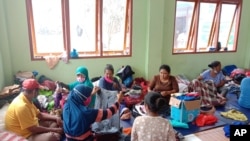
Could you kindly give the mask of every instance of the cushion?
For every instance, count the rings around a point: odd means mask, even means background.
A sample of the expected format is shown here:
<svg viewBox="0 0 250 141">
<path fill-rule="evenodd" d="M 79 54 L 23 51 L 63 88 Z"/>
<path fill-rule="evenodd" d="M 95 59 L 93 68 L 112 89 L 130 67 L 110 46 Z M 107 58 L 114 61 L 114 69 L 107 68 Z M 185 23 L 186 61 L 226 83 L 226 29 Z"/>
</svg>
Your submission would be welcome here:
<svg viewBox="0 0 250 141">
<path fill-rule="evenodd" d="M 9 105 L 9 103 L 5 103 L 0 110 L 0 131 L 6 130 L 5 129 L 5 115 Z"/>
<path fill-rule="evenodd" d="M 3 141 L 28 141 L 28 140 L 22 137 L 17 135 L 14 133 L 6 131 L 0 131 L 0 139 Z"/>
<path fill-rule="evenodd" d="M 16 135 L 16 134 L 5 130 L 5 115 L 9 105 L 9 103 L 5 103 L 0 110 L 0 137 L 1 141 L 28 141 L 28 140 L 21 136 Z"/>
</svg>

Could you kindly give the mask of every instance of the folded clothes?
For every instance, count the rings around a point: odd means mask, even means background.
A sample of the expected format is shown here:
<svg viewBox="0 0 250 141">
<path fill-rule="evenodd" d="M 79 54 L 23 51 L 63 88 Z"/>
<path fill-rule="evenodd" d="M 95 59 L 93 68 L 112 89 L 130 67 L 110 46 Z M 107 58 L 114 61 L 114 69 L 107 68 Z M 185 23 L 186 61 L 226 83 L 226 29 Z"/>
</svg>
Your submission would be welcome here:
<svg viewBox="0 0 250 141">
<path fill-rule="evenodd" d="M 241 112 L 235 109 L 232 109 L 226 112 L 222 112 L 220 113 L 223 117 L 235 120 L 242 121 L 247 121 L 248 120 L 246 116 Z"/>
<path fill-rule="evenodd" d="M 175 120 L 169 120 L 170 124 L 174 127 L 185 128 L 189 128 L 188 124 L 187 123 L 183 123 Z"/>
</svg>

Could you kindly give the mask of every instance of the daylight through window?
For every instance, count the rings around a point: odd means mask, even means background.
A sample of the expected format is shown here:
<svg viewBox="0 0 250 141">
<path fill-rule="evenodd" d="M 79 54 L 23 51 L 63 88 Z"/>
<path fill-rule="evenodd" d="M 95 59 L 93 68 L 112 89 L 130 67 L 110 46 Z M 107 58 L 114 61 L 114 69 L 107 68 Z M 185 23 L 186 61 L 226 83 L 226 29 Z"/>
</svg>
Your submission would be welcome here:
<svg viewBox="0 0 250 141">
<path fill-rule="evenodd" d="M 176 7 L 175 26 L 173 54 L 180 53 L 216 52 L 227 51 L 236 51 L 237 47 L 238 38 L 239 24 L 241 12 L 242 0 L 176 0 Z"/>
<path fill-rule="evenodd" d="M 26 0 L 27 13 L 28 19 L 31 55 L 32 59 L 42 59 L 46 56 L 51 55 L 59 55 L 66 52 L 70 56 L 77 55 L 81 58 L 86 57 L 90 58 L 93 57 L 100 57 L 131 56 L 132 45 L 131 41 L 132 35 L 131 18 L 132 20 L 132 0 Z M 73 51 L 78 52 L 75 55 Z"/>
</svg>

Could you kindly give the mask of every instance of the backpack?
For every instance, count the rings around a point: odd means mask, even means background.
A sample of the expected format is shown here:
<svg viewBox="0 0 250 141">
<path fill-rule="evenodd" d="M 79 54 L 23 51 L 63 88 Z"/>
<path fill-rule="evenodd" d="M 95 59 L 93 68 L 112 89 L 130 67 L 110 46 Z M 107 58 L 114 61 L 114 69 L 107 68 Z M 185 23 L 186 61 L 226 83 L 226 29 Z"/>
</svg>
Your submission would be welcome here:
<svg viewBox="0 0 250 141">
<path fill-rule="evenodd" d="M 237 66 L 232 64 L 233 65 L 228 65 L 223 67 L 222 70 L 223 74 L 227 76 L 230 76 L 232 71 L 235 69 L 237 69 Z"/>
<path fill-rule="evenodd" d="M 119 78 L 123 81 L 122 82 L 128 77 L 131 76 L 135 73 L 132 69 L 130 65 L 126 65 L 124 68 L 124 66 L 118 71 L 116 75 L 119 77 L 121 77 Z"/>
<path fill-rule="evenodd" d="M 133 74 L 135 73 L 132 69 L 130 65 L 126 65 L 124 68 L 124 66 L 117 72 L 116 76 L 118 76 L 121 80 L 124 85 L 128 88 L 130 88 L 133 82 Z"/>
</svg>

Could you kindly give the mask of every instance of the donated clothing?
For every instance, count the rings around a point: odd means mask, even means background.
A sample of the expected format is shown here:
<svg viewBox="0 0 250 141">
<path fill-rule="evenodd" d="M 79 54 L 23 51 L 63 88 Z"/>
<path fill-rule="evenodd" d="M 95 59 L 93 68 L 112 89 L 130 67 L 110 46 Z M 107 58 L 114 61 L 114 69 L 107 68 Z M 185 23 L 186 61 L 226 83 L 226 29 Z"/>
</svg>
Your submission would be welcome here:
<svg viewBox="0 0 250 141">
<path fill-rule="evenodd" d="M 111 91 L 103 89 L 101 89 L 100 93 L 97 94 L 96 99 L 95 105 L 95 109 L 105 109 L 113 105 L 117 100 L 117 96 L 118 92 L 116 91 Z M 111 117 L 113 118 L 110 118 L 109 122 L 111 126 L 112 127 L 116 127 L 118 130 L 120 127 L 120 119 L 119 112 L 118 112 Z M 101 124 L 104 122 L 108 122 L 106 121 L 102 121 Z"/>
<path fill-rule="evenodd" d="M 12 102 L 9 107 L 6 113 L 5 119 L 5 123 L 6 129 L 26 138 L 27 138 L 33 133 L 26 128 L 33 126 L 39 125 L 37 116 L 39 113 L 39 111 L 34 104 L 29 101 L 23 94 L 24 93 L 20 93 Z"/>
<path fill-rule="evenodd" d="M 237 110 L 233 109 L 230 110 L 226 112 L 221 112 L 221 115 L 226 118 L 229 118 L 234 120 L 243 121 L 247 121 L 248 119 L 247 118 L 244 114 Z"/>
</svg>

